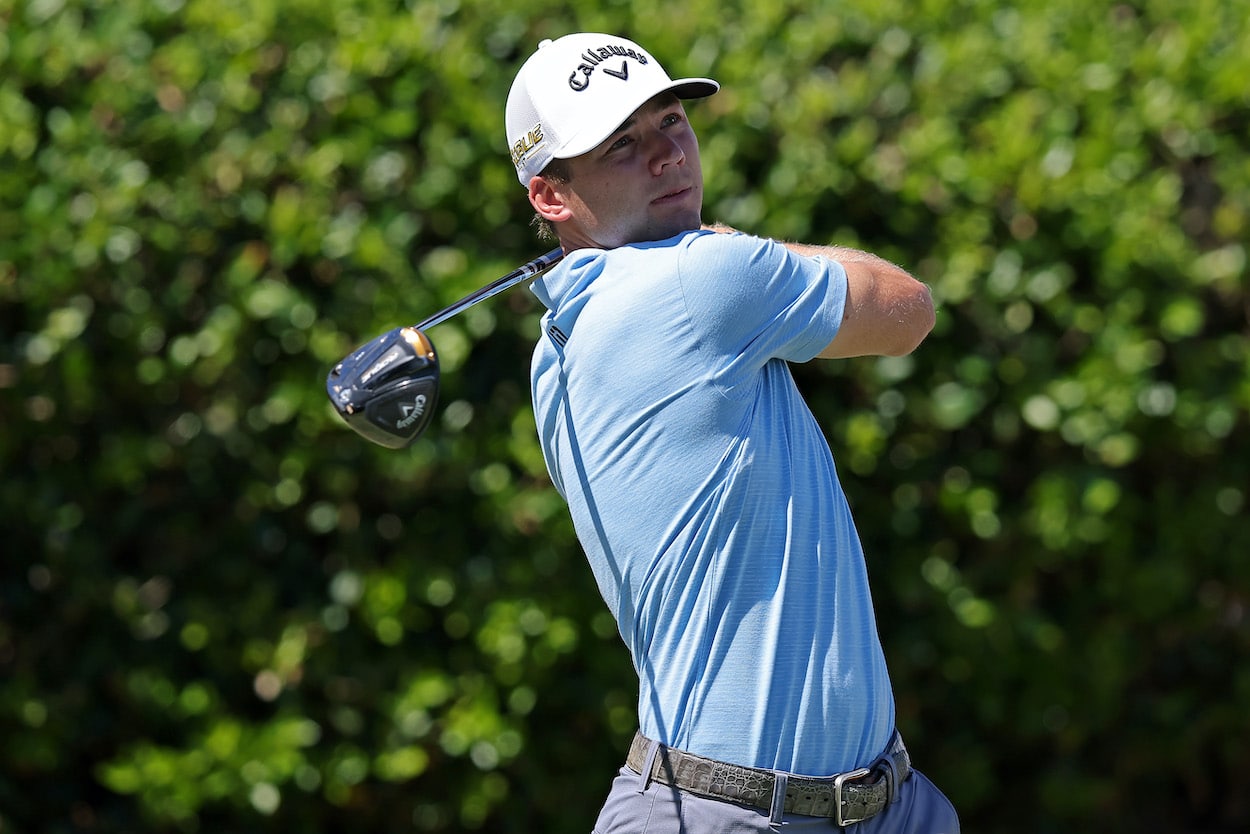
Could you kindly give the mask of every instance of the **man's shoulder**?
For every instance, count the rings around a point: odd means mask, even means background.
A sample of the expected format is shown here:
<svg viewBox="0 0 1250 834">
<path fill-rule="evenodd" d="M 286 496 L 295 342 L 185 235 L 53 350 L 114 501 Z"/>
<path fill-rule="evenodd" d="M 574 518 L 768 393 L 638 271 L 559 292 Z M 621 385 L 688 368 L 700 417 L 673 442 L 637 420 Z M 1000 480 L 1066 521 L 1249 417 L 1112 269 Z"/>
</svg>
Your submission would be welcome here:
<svg viewBox="0 0 1250 834">
<path fill-rule="evenodd" d="M 698 253 L 702 257 L 712 257 L 721 256 L 738 259 L 748 259 L 752 262 L 777 263 L 802 260 L 804 257 L 794 252 L 784 244 L 774 239 L 735 230 L 718 230 L 705 228 L 688 234 L 683 240 L 687 248 Z"/>
<path fill-rule="evenodd" d="M 811 271 L 813 259 L 797 254 L 776 240 L 736 231 L 720 231 L 704 228 L 685 232 L 664 240 L 633 243 L 614 249 L 595 251 L 607 269 L 617 267 L 633 272 L 640 270 L 680 273 L 686 280 L 695 280 L 701 275 L 719 279 L 728 274 L 803 274 Z"/>
<path fill-rule="evenodd" d="M 623 248 L 633 252 L 639 259 L 662 258 L 678 258 L 684 262 L 711 263 L 720 265 L 733 264 L 739 265 L 757 260 L 784 256 L 785 250 L 774 241 L 740 232 L 718 232 L 705 228 L 685 232 L 665 240 L 637 243 Z"/>
</svg>

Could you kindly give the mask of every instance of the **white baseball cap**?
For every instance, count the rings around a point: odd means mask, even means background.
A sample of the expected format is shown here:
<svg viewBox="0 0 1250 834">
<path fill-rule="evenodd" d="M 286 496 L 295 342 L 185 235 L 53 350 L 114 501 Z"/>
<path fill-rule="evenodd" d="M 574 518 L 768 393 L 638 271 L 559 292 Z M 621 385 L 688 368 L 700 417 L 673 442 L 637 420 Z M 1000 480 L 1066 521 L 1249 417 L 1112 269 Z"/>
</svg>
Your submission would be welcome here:
<svg viewBox="0 0 1250 834">
<path fill-rule="evenodd" d="M 505 119 L 509 147 L 520 183 L 525 186 L 554 159 L 575 157 L 593 149 L 616 130 L 639 107 L 658 94 L 669 90 L 683 100 L 711 96 L 720 86 L 709 78 L 682 78 L 674 81 L 654 58 L 634 42 L 619 36 L 595 33 L 580 33 L 544 41 L 518 72 L 507 99 Z"/>
</svg>

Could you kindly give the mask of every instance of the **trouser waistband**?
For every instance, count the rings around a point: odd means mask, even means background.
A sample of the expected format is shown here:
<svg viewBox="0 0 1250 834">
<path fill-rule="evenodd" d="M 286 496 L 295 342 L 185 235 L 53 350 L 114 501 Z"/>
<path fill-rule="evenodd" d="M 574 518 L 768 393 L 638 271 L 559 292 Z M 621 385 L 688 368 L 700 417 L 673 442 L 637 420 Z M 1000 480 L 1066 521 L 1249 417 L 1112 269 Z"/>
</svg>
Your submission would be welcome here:
<svg viewBox="0 0 1250 834">
<path fill-rule="evenodd" d="M 627 766 L 648 780 L 654 780 L 701 796 L 743 804 L 769 811 L 773 821 L 779 823 L 781 814 L 788 813 L 832 818 L 839 827 L 868 819 L 880 812 L 894 799 L 898 787 L 911 773 L 910 759 L 900 735 L 896 732 L 883 755 L 869 767 L 827 777 L 814 777 L 724 763 L 654 742 L 638 732 L 634 737 L 627 759 Z"/>
</svg>

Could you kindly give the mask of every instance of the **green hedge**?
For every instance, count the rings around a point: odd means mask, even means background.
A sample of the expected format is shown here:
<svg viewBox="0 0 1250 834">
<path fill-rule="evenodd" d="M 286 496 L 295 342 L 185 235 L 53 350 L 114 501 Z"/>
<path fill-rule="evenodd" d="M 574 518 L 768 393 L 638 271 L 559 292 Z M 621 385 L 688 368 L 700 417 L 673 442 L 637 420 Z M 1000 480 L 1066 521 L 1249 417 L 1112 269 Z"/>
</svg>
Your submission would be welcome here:
<svg viewBox="0 0 1250 834">
<path fill-rule="evenodd" d="M 864 538 L 903 729 L 918 763 L 957 803 L 969 832 L 1232 831 L 1250 825 L 1250 624 L 1248 239 L 1250 226 L 1250 5 L 1245 0 L 848 2 L 520 4 L 481 0 L 36 0 L 0 3 L 0 492 L 4 537 L 0 608 L 0 832 L 451 831 L 586 832 L 634 728 L 634 674 L 543 469 L 528 405 L 527 363 L 540 306 L 519 288 L 432 330 L 444 369 L 438 420 L 417 446 L 399 453 L 370 446 L 345 429 L 323 399 L 325 371 L 354 345 L 387 328 L 416 321 L 542 251 L 503 148 L 502 106 L 512 74 L 539 39 L 578 29 L 618 31 L 644 43 L 675 72 L 716 76 L 724 91 L 693 109 L 708 178 L 706 215 L 764 235 L 863 246 L 905 265 L 931 285 L 940 307 L 936 331 L 913 357 L 805 365 L 795 370 L 830 438 Z"/>
</svg>

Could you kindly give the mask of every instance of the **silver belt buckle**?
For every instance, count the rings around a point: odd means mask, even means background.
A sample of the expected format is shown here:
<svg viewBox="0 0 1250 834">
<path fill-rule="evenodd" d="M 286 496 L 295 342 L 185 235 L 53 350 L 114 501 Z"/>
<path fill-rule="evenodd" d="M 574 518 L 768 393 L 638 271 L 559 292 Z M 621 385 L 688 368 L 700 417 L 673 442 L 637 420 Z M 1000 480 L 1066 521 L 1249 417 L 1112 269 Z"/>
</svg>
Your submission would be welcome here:
<svg viewBox="0 0 1250 834">
<path fill-rule="evenodd" d="M 833 780 L 833 792 L 834 808 L 833 819 L 838 828 L 864 821 L 868 817 L 846 818 L 843 815 L 842 796 L 843 786 L 845 782 L 859 779 L 869 775 L 872 771 L 866 767 L 837 775 Z"/>
</svg>

